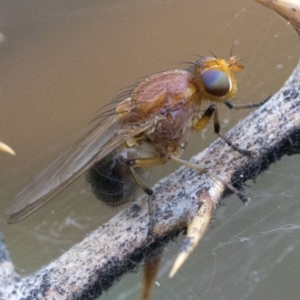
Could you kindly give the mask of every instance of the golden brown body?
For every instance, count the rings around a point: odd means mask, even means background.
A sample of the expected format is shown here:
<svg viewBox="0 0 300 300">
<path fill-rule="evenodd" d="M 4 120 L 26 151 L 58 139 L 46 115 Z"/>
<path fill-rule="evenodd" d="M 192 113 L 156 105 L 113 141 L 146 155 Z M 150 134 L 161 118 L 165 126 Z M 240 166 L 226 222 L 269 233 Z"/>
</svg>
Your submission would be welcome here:
<svg viewBox="0 0 300 300">
<path fill-rule="evenodd" d="M 88 169 L 95 171 L 88 180 L 94 185 L 100 182 L 96 189 L 101 190 L 101 183 L 114 189 L 117 182 L 121 183 L 117 191 L 105 191 L 109 199 L 112 194 L 119 194 L 112 205 L 116 205 L 118 201 L 124 202 L 127 194 L 123 192 L 128 184 L 136 183 L 150 196 L 153 191 L 143 182 L 140 173 L 145 168 L 165 163 L 169 159 L 200 169 L 179 159 L 191 132 L 202 130 L 213 116 L 214 120 L 215 132 L 237 151 L 244 153 L 219 133 L 219 124 L 217 110 L 214 104 L 210 105 L 207 110 L 203 111 L 203 101 L 208 100 L 215 102 L 225 102 L 233 97 L 237 90 L 236 83 L 233 72 L 243 70 L 242 66 L 238 65 L 238 58 L 232 57 L 227 60 L 213 57 L 199 58 L 191 70 L 173 70 L 155 74 L 141 81 L 128 98 L 124 99 L 116 108 L 116 114 L 99 123 L 91 130 L 72 148 L 61 156 L 40 174 L 16 196 L 7 211 L 10 223 L 16 222 L 24 218 L 36 210 L 54 197 Z M 151 207 L 149 203 L 149 215 L 152 215 Z"/>
<path fill-rule="evenodd" d="M 127 122 L 136 122 L 135 117 L 138 116 L 139 123 L 145 121 L 152 119 L 152 126 L 140 134 L 139 139 L 145 140 L 155 148 L 158 155 L 162 156 L 167 154 L 176 153 L 181 154 L 183 146 L 187 141 L 192 127 L 192 118 L 201 116 L 201 102 L 192 76 L 188 71 L 178 70 L 173 70 L 152 75 L 139 84 L 133 91 L 130 101 L 126 99 L 118 106 L 117 111 L 123 112 L 127 112 L 125 116 Z"/>
</svg>

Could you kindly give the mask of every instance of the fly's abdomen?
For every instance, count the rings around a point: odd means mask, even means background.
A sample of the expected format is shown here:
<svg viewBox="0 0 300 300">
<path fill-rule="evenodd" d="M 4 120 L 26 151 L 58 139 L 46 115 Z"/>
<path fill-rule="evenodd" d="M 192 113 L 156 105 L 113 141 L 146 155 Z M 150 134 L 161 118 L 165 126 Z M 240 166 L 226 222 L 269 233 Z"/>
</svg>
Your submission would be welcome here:
<svg viewBox="0 0 300 300">
<path fill-rule="evenodd" d="M 92 191 L 96 197 L 104 202 L 108 205 L 112 206 L 116 206 L 128 201 L 132 200 L 133 195 L 137 188 L 138 187 L 134 179 L 131 174 L 129 167 L 119 159 L 117 154 L 112 153 L 107 156 L 103 159 L 95 164 L 86 174 L 87 181 L 91 186 Z"/>
<path fill-rule="evenodd" d="M 125 202 L 133 200 L 133 198 L 138 187 L 138 185 L 133 177 L 129 166 L 124 161 L 124 159 L 131 159 L 149 156 L 149 151 L 151 154 L 152 149 L 148 150 L 150 146 L 138 148 L 134 147 L 130 148 L 126 148 L 120 151 L 116 150 L 95 164 L 86 174 L 87 181 L 91 186 L 92 191 L 97 198 L 102 201 L 111 206 L 117 206 Z M 149 171 L 139 168 L 135 168 L 135 172 L 144 180 Z M 121 155 L 123 159 L 120 159 Z"/>
</svg>

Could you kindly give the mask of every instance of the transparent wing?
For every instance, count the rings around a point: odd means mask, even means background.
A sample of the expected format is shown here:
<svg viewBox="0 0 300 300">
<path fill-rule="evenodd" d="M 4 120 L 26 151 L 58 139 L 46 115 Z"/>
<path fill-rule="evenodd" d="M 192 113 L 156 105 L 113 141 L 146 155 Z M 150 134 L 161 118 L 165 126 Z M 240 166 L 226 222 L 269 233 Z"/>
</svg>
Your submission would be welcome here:
<svg viewBox="0 0 300 300">
<path fill-rule="evenodd" d="M 91 130 L 69 150 L 57 159 L 43 171 L 27 186 L 16 195 L 6 212 L 9 217 L 8 223 L 14 223 L 23 219 L 45 204 L 63 190 L 71 183 L 81 175 L 96 162 L 100 160 L 115 149 L 136 135 L 142 132 L 151 126 L 151 122 L 144 126 L 130 125 L 124 125 L 120 118 L 114 116 L 109 118 L 103 123 L 97 125 Z"/>
</svg>

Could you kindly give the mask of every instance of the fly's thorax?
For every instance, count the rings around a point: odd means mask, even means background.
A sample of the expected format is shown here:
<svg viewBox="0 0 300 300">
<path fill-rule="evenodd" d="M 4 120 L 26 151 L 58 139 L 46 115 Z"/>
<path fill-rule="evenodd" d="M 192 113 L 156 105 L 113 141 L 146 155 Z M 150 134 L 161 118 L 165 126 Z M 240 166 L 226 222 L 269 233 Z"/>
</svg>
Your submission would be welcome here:
<svg viewBox="0 0 300 300">
<path fill-rule="evenodd" d="M 118 106 L 118 111 L 125 111 L 129 112 L 126 116 L 128 123 L 137 122 L 137 116 L 140 116 L 141 123 L 151 119 L 152 126 L 143 132 L 143 139 L 153 146 L 160 153 L 170 153 L 169 149 L 175 149 L 174 151 L 187 141 L 191 127 L 191 120 L 194 114 L 197 114 L 200 109 L 201 102 L 195 84 L 193 77 L 189 71 L 181 70 L 173 70 L 155 74 L 142 81 L 133 91 L 130 99 L 126 99 Z"/>
<path fill-rule="evenodd" d="M 162 112 L 160 118 L 156 118 L 154 125 L 143 133 L 147 141 L 157 149 L 157 152 L 161 153 L 161 155 L 176 153 L 181 149 L 182 145 L 186 143 L 192 130 L 194 116 L 199 114 L 200 108 L 198 105 L 193 105 L 190 103 L 186 102 L 177 109 Z"/>
<path fill-rule="evenodd" d="M 172 70 L 155 74 L 140 82 L 138 86 L 133 90 L 131 100 L 131 107 L 136 110 L 141 111 L 141 113 L 148 115 L 160 115 L 164 112 L 176 109 L 189 99 L 197 92 L 196 89 L 193 78 L 189 72 L 184 70 Z"/>
<path fill-rule="evenodd" d="M 203 57 L 199 59 L 196 63 L 193 71 L 193 75 L 198 89 L 202 97 L 209 100 L 217 102 L 224 102 L 231 99 L 235 96 L 237 92 L 237 88 L 236 81 L 233 71 L 239 71 L 243 70 L 243 66 L 238 65 L 239 58 L 233 56 L 227 60 L 214 57 Z"/>
<path fill-rule="evenodd" d="M 91 186 L 92 191 L 98 199 L 111 206 L 117 206 L 125 202 L 131 201 L 134 197 L 135 192 L 138 187 L 131 173 L 130 168 L 124 161 L 121 157 L 127 160 L 149 157 L 155 156 L 155 150 L 145 142 L 136 140 L 133 147 L 129 147 L 126 143 L 93 165 L 87 173 L 86 176 L 87 181 Z M 147 177 L 147 169 L 135 168 L 136 173 L 142 178 Z"/>
</svg>

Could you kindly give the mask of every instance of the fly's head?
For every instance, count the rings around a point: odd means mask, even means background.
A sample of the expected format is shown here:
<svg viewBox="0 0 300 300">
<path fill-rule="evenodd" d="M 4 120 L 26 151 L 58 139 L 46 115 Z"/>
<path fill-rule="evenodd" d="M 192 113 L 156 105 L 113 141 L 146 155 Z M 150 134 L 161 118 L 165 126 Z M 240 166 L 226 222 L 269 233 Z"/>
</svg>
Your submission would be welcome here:
<svg viewBox="0 0 300 300">
<path fill-rule="evenodd" d="M 235 79 L 233 71 L 243 71 L 243 66 L 238 64 L 240 58 L 233 56 L 227 60 L 219 58 L 213 57 L 203 57 L 197 60 L 195 64 L 194 71 L 193 75 L 195 79 L 197 87 L 201 95 L 206 99 L 217 102 L 224 102 L 229 100 L 233 98 L 237 91 L 236 79 Z"/>
</svg>

